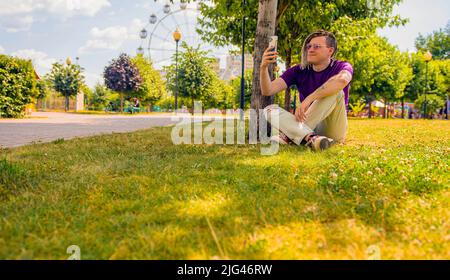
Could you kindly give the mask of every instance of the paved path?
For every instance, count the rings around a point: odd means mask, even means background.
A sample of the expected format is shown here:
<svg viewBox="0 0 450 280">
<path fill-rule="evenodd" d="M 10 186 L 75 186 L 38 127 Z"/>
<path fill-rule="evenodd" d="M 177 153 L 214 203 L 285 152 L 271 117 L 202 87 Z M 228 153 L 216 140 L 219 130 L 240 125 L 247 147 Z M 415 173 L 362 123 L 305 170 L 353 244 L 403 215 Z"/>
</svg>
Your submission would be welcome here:
<svg viewBox="0 0 450 280">
<path fill-rule="evenodd" d="M 133 116 L 117 115 L 90 115 L 42 112 L 37 112 L 32 114 L 31 118 L 7 120 L 8 119 L 0 119 L 0 147 L 8 148 L 21 146 L 31 144 L 34 142 L 49 142 L 63 138 L 67 140 L 77 137 L 83 137 L 102 134 L 107 134 L 115 132 L 130 132 L 157 126 L 165 126 L 179 122 L 172 119 L 172 114 L 150 115 L 137 115 Z"/>
</svg>

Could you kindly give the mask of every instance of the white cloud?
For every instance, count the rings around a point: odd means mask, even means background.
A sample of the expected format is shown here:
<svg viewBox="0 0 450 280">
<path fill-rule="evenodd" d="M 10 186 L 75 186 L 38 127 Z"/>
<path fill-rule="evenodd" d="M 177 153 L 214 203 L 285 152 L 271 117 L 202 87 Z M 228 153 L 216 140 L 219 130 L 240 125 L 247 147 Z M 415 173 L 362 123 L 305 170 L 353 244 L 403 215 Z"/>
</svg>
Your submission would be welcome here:
<svg viewBox="0 0 450 280">
<path fill-rule="evenodd" d="M 5 49 L 0 45 L 0 54 L 3 53 L 5 53 Z"/>
<path fill-rule="evenodd" d="M 52 17 L 64 20 L 76 16 L 95 16 L 101 9 L 112 6 L 108 0 L 17 0 L 13 1 L 9 0 L 0 0 L 0 26 L 8 32 L 16 32 L 28 30 L 38 16 L 42 20 L 44 20 L 48 17 Z"/>
<path fill-rule="evenodd" d="M 90 39 L 86 43 L 86 44 L 79 49 L 79 53 L 82 54 L 91 53 L 99 51 L 110 50 L 117 50 L 121 48 L 126 41 L 135 40 L 139 40 L 139 31 L 145 26 L 144 22 L 139 19 L 133 19 L 128 27 L 124 26 L 114 26 L 101 29 L 97 27 L 92 28 L 90 32 Z"/>
<path fill-rule="evenodd" d="M 88 40 L 84 46 L 79 49 L 79 53 L 89 53 L 98 50 L 115 50 L 119 49 L 126 40 L 127 40 L 128 34 L 127 28 L 122 26 L 114 26 L 103 29 L 97 27 L 91 28 L 90 35 L 91 39 Z"/>
<path fill-rule="evenodd" d="M 57 62 L 57 59 L 49 57 L 46 53 L 37 50 L 31 49 L 22 49 L 24 50 L 19 50 L 10 54 L 12 56 L 18 57 L 24 59 L 29 59 L 32 61 L 33 65 L 36 70 L 38 74 L 42 76 L 50 72 L 52 67 L 53 63 Z M 91 72 L 84 72 L 85 80 L 88 86 L 93 87 L 97 82 L 103 83 L 103 79 L 101 75 Z M 0 45 L 0 53 L 3 51 Z"/>
<path fill-rule="evenodd" d="M 3 16 L 13 16 L 15 15 L 29 13 L 33 11 L 38 6 L 36 2 L 37 1 L 29 0 L 19 0 L 15 1 L 1 0 L 0 3 L 0 15 Z"/>
<path fill-rule="evenodd" d="M 130 39 L 135 40 L 140 40 L 139 33 L 146 24 L 140 19 L 135 18 L 135 19 L 132 20 L 132 22 L 128 28 L 129 38 Z"/>
<path fill-rule="evenodd" d="M 34 18 L 30 15 L 26 15 L 22 16 L 14 16 L 0 17 L 0 27 L 3 27 L 7 32 L 11 33 L 28 30 L 31 26 L 34 20 Z"/>
<path fill-rule="evenodd" d="M 52 67 L 52 64 L 56 62 L 56 59 L 49 57 L 46 53 L 32 49 L 22 49 L 24 50 L 19 50 L 10 54 L 14 56 L 25 59 L 30 59 L 33 63 L 34 66 L 38 73 L 42 74 L 46 73 L 50 71 Z"/>
<path fill-rule="evenodd" d="M 86 16 L 93 16 L 97 14 L 102 8 L 112 6 L 108 0 L 41 0 L 41 2 L 46 2 L 45 9 L 48 13 L 55 15 L 61 16 L 66 18 L 75 16 L 79 15 Z"/>
<path fill-rule="evenodd" d="M 85 72 L 84 74 L 85 78 L 85 81 L 88 86 L 92 88 L 98 83 L 104 84 L 102 83 L 104 83 L 103 79 L 101 75 L 89 72 Z"/>
</svg>

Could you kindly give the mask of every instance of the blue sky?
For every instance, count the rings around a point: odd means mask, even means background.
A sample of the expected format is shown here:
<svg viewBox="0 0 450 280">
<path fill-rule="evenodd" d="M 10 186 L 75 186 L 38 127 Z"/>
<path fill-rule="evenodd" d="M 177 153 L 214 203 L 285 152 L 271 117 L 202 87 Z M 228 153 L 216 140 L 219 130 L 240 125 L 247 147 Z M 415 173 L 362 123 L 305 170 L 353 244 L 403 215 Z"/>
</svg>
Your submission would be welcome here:
<svg viewBox="0 0 450 280">
<path fill-rule="evenodd" d="M 154 12 L 160 19 L 165 15 L 162 11 L 165 1 L 143 0 L 126 1 L 106 0 L 0 0 L 0 52 L 21 57 L 32 59 L 39 74 L 43 75 L 48 72 L 53 62 L 64 60 L 68 57 L 72 58 L 79 57 L 79 63 L 86 69 L 86 79 L 89 86 L 93 86 L 101 77 L 104 66 L 113 58 L 117 57 L 119 53 L 124 52 L 134 55 L 142 41 L 139 37 L 139 31 L 146 26 L 150 34 L 153 26 L 148 26 L 149 16 Z M 450 19 L 450 0 L 404 0 L 400 6 L 396 7 L 394 13 L 410 19 L 410 23 L 403 27 L 380 30 L 379 34 L 388 37 L 389 41 L 397 46 L 402 50 L 414 51 L 414 41 L 419 33 L 426 34 L 445 26 Z M 171 32 L 178 24 L 185 38 L 190 43 L 197 42 L 194 37 L 187 35 L 193 33 L 193 29 L 196 23 L 196 4 L 190 4 L 188 10 L 176 13 L 177 17 L 169 15 L 155 31 L 155 35 L 151 46 L 153 59 L 161 62 L 157 65 L 165 65 L 175 45 L 171 38 Z M 203 46 L 215 55 L 223 58 L 228 48 L 218 49 L 208 45 Z M 142 46 L 148 48 L 148 41 Z M 177 5 L 173 10 L 180 10 Z M 224 60 L 220 65 L 224 68 Z"/>
</svg>

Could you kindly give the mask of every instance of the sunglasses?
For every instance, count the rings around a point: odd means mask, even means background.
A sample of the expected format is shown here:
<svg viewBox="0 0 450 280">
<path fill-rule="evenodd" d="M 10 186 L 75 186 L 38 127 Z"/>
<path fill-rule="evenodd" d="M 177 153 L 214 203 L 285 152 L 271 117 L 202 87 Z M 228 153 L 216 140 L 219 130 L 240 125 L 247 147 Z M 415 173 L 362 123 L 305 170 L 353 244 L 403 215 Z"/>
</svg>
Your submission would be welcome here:
<svg viewBox="0 0 450 280">
<path fill-rule="evenodd" d="M 315 44 L 307 44 L 306 47 L 307 50 L 311 50 L 309 49 L 314 48 L 314 50 L 317 50 L 322 47 L 329 47 L 325 45 Z"/>
</svg>

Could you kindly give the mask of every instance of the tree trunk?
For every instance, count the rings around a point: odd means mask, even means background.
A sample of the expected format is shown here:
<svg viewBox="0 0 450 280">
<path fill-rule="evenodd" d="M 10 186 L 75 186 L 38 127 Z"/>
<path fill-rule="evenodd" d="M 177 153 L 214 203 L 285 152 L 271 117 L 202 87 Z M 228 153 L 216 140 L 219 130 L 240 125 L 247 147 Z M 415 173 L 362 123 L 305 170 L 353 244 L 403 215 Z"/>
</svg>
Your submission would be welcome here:
<svg viewBox="0 0 450 280">
<path fill-rule="evenodd" d="M 288 87 L 285 92 L 285 110 L 290 111 L 291 96 L 291 92 L 289 87 Z M 286 50 L 286 60 L 285 67 L 286 65 L 286 70 L 290 68 L 291 67 L 292 51 L 290 47 Z"/>
<path fill-rule="evenodd" d="M 65 97 L 65 111 L 66 113 L 69 109 L 69 96 L 66 92 Z"/>
<path fill-rule="evenodd" d="M 270 97 L 262 96 L 260 84 L 260 67 L 264 50 L 268 47 L 270 36 L 275 35 L 277 8 L 278 0 L 260 0 L 259 2 L 257 27 L 255 39 L 254 56 L 254 63 L 253 76 L 252 80 L 253 84 L 251 100 L 251 108 L 255 110 L 257 119 L 259 115 L 259 110 L 273 104 L 274 100 L 273 96 Z M 259 131 L 259 121 L 250 120 L 251 128 L 250 126 L 251 131 L 257 132 L 258 138 L 260 140 Z M 269 65 L 269 73 L 273 79 L 273 65 Z"/>
<path fill-rule="evenodd" d="M 402 108 L 401 118 L 404 119 L 405 117 L 404 112 L 405 114 L 404 109 L 404 98 L 403 96 L 401 100 Z"/>
<path fill-rule="evenodd" d="M 125 112 L 123 111 L 124 107 L 123 109 L 124 105 L 124 95 L 121 91 L 120 93 L 120 111 L 121 113 Z"/>
<path fill-rule="evenodd" d="M 388 114 L 387 103 L 388 101 L 385 97 L 384 102 L 385 100 L 384 113 L 384 118 L 387 119 L 388 118 Z"/>
</svg>

